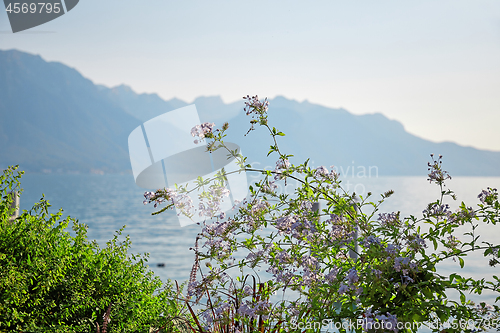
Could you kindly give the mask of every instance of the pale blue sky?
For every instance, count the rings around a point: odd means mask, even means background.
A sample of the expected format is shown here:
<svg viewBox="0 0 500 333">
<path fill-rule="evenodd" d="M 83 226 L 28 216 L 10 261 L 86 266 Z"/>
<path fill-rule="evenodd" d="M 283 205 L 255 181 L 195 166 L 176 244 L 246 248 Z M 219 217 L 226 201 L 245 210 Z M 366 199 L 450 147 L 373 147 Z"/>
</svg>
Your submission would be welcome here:
<svg viewBox="0 0 500 333">
<path fill-rule="evenodd" d="M 243 95 L 252 94 L 270 98 L 280 95 L 300 101 L 304 100 L 332 107 L 343 107 L 355 114 L 381 112 L 390 118 L 401 121 L 409 132 L 433 141 L 450 141 L 485 149 L 500 150 L 500 0 L 435 0 L 403 1 L 399 0 L 289 1 L 166 1 L 82 0 L 72 11 L 53 21 L 22 33 L 11 34 L 5 10 L 0 11 L 0 49 L 16 49 L 41 55 L 46 60 L 62 62 L 76 69 L 96 83 L 112 86 L 125 83 L 138 92 L 154 92 L 166 99 L 177 97 L 189 102 L 198 96 L 220 95 L 226 103 L 240 100 Z"/>
</svg>

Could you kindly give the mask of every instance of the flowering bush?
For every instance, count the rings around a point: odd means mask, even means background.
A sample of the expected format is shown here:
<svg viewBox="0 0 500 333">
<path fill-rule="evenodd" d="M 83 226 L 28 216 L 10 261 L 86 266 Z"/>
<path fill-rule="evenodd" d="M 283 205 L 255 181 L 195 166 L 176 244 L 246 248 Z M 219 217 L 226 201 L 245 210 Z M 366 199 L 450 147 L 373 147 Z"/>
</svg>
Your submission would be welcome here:
<svg viewBox="0 0 500 333">
<path fill-rule="evenodd" d="M 456 274 L 445 277 L 436 271 L 436 265 L 452 257 L 463 269 L 468 251 L 483 251 L 493 266 L 499 263 L 499 245 L 481 242 L 474 232 L 479 223 L 495 224 L 499 221 L 500 209 L 497 190 L 489 188 L 480 193 L 478 207 L 474 209 L 463 204 L 453 213 L 445 201 L 456 196 L 444 184 L 450 176 L 442 167 L 442 156 L 429 162 L 429 181 L 440 187 L 440 198 L 426 207 L 421 218 L 401 216 L 400 212 L 379 213 L 379 207 L 394 191 L 387 191 L 377 200 L 347 192 L 343 189 L 339 175 L 332 167 L 310 168 L 307 161 L 298 165 L 292 164 L 288 155 L 280 151 L 276 138 L 285 135 L 267 123 L 268 102 L 248 95 L 245 99 L 245 113 L 252 116 L 250 132 L 256 123 L 268 130 L 272 139 L 269 153 L 278 155 L 274 171 L 253 169 L 239 152 L 228 149 L 223 141 L 228 124 L 214 131 L 214 124 L 208 123 L 193 128 L 192 135 L 208 140 L 207 150 L 227 149 L 230 158 L 238 159 L 242 171 L 260 172 L 264 177 L 250 188 L 250 196 L 238 205 L 234 216 L 227 216 L 217 207 L 226 194 L 224 169 L 213 179 L 198 179 L 198 186 L 203 189 L 198 209 L 186 203 L 191 192 L 186 188 L 166 189 L 145 193 L 145 203 L 168 203 L 160 212 L 175 207 L 188 216 L 198 215 L 217 218 L 213 223 L 203 223 L 194 248 L 196 256 L 188 287 L 188 303 L 194 315 L 194 304 L 198 304 L 197 325 L 191 329 L 197 332 L 319 332 L 326 329 L 362 332 L 415 332 L 422 324 L 434 331 L 442 331 L 444 323 L 450 323 L 446 332 L 471 332 L 473 328 L 463 324 L 474 322 L 475 329 L 485 328 L 498 317 L 499 306 L 482 303 L 476 306 L 465 293 L 481 294 L 483 290 L 499 291 L 500 280 L 495 276 L 493 281 L 477 280 Z M 285 185 L 290 178 L 300 183 L 291 195 L 276 192 L 278 183 Z M 450 299 L 447 294 L 451 289 L 458 292 L 459 300 Z M 313 208 L 315 202 L 326 202 L 326 206 L 320 211 Z M 469 227 L 462 237 L 457 237 L 459 228 Z M 200 269 L 202 261 L 209 270 L 205 273 Z"/>
</svg>

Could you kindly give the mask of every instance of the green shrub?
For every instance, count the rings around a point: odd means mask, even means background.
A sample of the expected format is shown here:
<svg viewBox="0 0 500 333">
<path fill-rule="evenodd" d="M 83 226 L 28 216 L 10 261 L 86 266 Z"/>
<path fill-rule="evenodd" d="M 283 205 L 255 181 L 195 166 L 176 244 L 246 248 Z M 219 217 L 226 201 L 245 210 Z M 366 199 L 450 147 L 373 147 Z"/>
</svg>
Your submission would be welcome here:
<svg viewBox="0 0 500 333">
<path fill-rule="evenodd" d="M 49 214 L 48 209 L 51 205 L 43 198 L 29 211 L 24 211 L 15 221 L 10 218 L 12 214 L 10 191 L 19 189 L 22 172 L 15 173 L 16 167 L 9 167 L 0 177 L 0 323 L 0 331 L 37 332 L 97 332 L 100 325 L 100 332 L 149 332 L 151 327 L 163 327 L 170 332 L 169 323 L 181 310 L 171 281 L 166 286 L 146 267 L 147 255 L 126 255 L 131 243 L 128 235 L 124 241 L 119 240 L 123 227 L 102 250 L 95 241 L 90 242 L 87 238 L 87 227 L 71 217 L 61 220 L 62 210 L 55 214 Z M 107 330 L 103 330 L 103 316 L 110 307 Z M 72 224 L 74 237 L 65 229 Z"/>
</svg>

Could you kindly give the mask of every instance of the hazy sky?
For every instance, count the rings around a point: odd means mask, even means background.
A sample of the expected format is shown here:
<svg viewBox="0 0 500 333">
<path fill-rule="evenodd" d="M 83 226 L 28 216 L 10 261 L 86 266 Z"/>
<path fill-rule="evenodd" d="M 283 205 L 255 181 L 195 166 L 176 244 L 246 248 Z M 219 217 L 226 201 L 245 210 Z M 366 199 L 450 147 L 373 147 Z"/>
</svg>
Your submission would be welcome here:
<svg viewBox="0 0 500 333">
<path fill-rule="evenodd" d="M 0 10 L 0 49 L 16 49 L 41 55 L 46 60 L 61 62 L 75 68 L 92 81 L 109 86 L 128 84 L 137 92 L 157 93 L 166 100 L 176 96 L 189 102 L 198 96 L 220 95 L 227 102 L 232 102 L 249 93 L 271 98 L 280 95 L 300 101 L 304 100 L 332 107 L 343 107 L 355 114 L 380 112 L 403 123 L 409 132 L 433 141 L 451 141 L 480 148 L 500 151 L 500 0 L 393 1 L 377 0 L 309 1 L 166 1 L 82 0 L 72 11 L 53 21 L 21 33 L 11 34 L 5 10 Z"/>
</svg>

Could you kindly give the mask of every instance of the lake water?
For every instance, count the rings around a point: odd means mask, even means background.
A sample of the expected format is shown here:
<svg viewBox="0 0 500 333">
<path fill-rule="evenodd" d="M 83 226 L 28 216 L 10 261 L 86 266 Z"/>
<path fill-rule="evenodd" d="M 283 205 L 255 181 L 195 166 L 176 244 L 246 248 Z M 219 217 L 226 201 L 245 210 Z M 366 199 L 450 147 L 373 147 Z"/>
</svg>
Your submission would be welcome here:
<svg viewBox="0 0 500 333">
<path fill-rule="evenodd" d="M 64 216 L 69 215 L 88 225 L 88 238 L 96 240 L 101 246 L 105 246 L 107 240 L 111 239 L 115 231 L 126 225 L 124 233 L 130 235 L 133 253 L 150 253 L 149 263 L 152 270 L 164 280 L 171 279 L 183 281 L 188 279 L 194 257 L 190 249 L 200 228 L 196 224 L 181 228 L 174 212 L 170 211 L 152 217 L 153 207 L 142 203 L 144 190 L 136 186 L 132 175 L 81 175 L 59 174 L 25 174 L 22 179 L 23 193 L 21 199 L 21 210 L 28 209 L 41 198 L 42 192 L 52 205 L 51 212 L 55 213 L 60 208 L 64 208 Z M 380 198 L 379 194 L 391 189 L 396 193 L 381 206 L 381 212 L 401 211 L 402 216 L 412 215 L 419 216 L 428 203 L 436 200 L 439 194 L 439 188 L 426 182 L 426 176 L 420 177 L 394 177 L 348 178 L 343 179 L 344 185 L 360 194 L 372 191 L 374 200 Z M 457 202 L 449 202 L 454 211 L 462 200 L 470 207 L 478 203 L 477 195 L 488 186 L 500 189 L 500 177 L 456 177 L 448 182 L 448 188 L 454 190 L 458 198 Z M 440 266 L 439 273 L 448 274 L 455 272 L 477 278 L 488 277 L 499 273 L 499 268 L 489 268 L 488 259 L 475 252 L 467 262 L 465 268 L 461 271 L 458 262 L 449 261 Z M 498 243 L 500 232 L 500 225 L 480 227 L 479 231 L 480 239 Z M 486 293 L 472 298 L 476 301 L 494 302 L 493 293 Z M 164 263 L 166 267 L 157 267 L 157 263 Z"/>
</svg>

